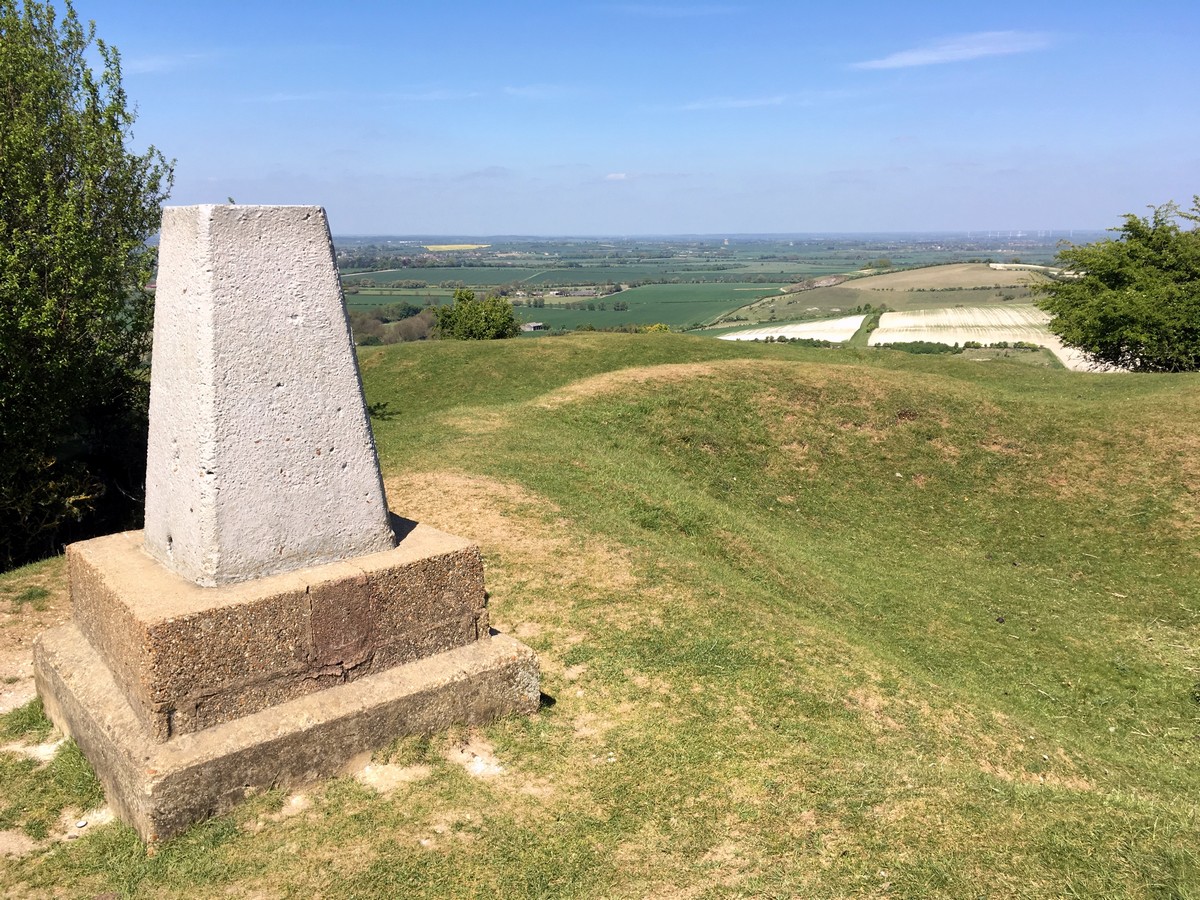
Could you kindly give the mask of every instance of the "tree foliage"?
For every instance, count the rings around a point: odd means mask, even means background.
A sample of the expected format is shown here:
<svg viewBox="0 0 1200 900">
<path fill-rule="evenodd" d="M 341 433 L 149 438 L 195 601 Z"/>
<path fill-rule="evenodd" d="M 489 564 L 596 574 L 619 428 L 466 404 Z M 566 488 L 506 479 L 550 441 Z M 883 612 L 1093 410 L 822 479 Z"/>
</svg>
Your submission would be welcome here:
<svg viewBox="0 0 1200 900">
<path fill-rule="evenodd" d="M 1200 196 L 1193 198 L 1192 210 L 1184 212 L 1173 202 L 1153 209 L 1150 218 L 1127 214 L 1116 239 L 1062 249 L 1057 256 L 1065 271 L 1056 282 L 1035 287 L 1039 306 L 1054 315 L 1049 327 L 1067 344 L 1087 352 L 1095 361 L 1139 371 L 1172 372 L 1200 370 L 1200 229 Z M 1181 228 L 1180 221 L 1194 224 L 1190 229 Z"/>
<path fill-rule="evenodd" d="M 153 305 L 146 288 L 155 254 L 145 243 L 159 228 L 161 205 L 171 185 L 172 167 L 154 147 L 139 155 L 126 149 L 134 119 L 122 87 L 119 52 L 95 37 L 94 24 L 82 25 L 69 2 L 60 20 L 52 5 L 31 1 L 0 0 L 0 566 L 53 549 L 65 525 L 88 513 L 104 515 L 121 525 L 122 493 L 140 495 L 145 463 L 144 435 L 147 388 L 144 367 Z M 98 74 L 87 63 L 89 52 L 101 61 Z"/>
<path fill-rule="evenodd" d="M 511 303 L 500 297 L 489 296 L 478 300 L 472 290 L 459 288 L 455 291 L 453 305 L 438 306 L 435 310 L 438 330 L 441 337 L 463 340 L 484 340 L 516 337 L 520 334 L 520 326 L 516 319 Z"/>
</svg>

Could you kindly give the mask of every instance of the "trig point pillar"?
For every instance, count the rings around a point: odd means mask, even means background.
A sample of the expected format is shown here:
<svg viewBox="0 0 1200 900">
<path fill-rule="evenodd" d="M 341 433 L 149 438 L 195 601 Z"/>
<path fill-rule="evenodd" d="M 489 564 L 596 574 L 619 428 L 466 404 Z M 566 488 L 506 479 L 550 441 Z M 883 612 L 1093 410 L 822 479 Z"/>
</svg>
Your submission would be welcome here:
<svg viewBox="0 0 1200 900">
<path fill-rule="evenodd" d="M 145 549 L 171 571 L 206 586 L 247 580 L 286 570 L 389 549 L 395 546 L 323 209 L 311 207 L 200 206 L 165 209 L 155 317 L 145 521 Z"/>
<path fill-rule="evenodd" d="M 470 542 L 391 515 L 387 507 L 324 213 L 320 207 L 195 206 L 164 209 L 154 332 L 145 528 L 71 545 L 67 550 L 73 622 L 42 635 L 35 648 L 35 675 L 47 712 L 95 766 L 111 804 L 147 841 L 164 838 L 239 801 L 248 791 L 299 783 L 336 772 L 351 758 L 405 735 L 537 709 L 539 695 L 537 658 L 526 646 L 489 630 L 480 551 Z"/>
</svg>

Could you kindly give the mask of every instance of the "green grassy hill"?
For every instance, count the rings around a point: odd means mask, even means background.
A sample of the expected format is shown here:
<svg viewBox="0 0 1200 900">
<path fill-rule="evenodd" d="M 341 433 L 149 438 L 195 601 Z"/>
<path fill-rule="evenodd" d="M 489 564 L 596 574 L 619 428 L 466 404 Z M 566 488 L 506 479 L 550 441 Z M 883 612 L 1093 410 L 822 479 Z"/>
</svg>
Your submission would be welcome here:
<svg viewBox="0 0 1200 900">
<path fill-rule="evenodd" d="M 1200 615 L 1200 379 L 1196 376 L 1089 376 L 1012 364 L 849 350 L 823 351 L 657 335 L 596 335 L 484 344 L 425 343 L 365 349 L 360 360 L 369 401 L 386 407 L 374 426 L 393 509 L 478 540 L 484 549 L 494 625 L 538 650 L 548 702 L 536 717 L 399 745 L 390 757 L 401 783 L 383 795 L 348 777 L 309 789 L 299 801 L 272 792 L 147 854 L 120 824 L 1 863 L 0 889 L 36 894 L 166 896 L 540 897 L 1195 896 L 1200 889 L 1197 806 L 1200 789 L 1200 669 L 1195 644 Z M 68 789 L 48 797 L 37 769 L 6 753 L 0 827 L 20 828 L 72 801 Z M 465 744 L 504 769 L 475 779 L 448 757 Z M 15 597 L 44 567 L 4 575 L 0 590 Z M 4 720 L 11 735 L 30 734 L 29 713 Z"/>
</svg>

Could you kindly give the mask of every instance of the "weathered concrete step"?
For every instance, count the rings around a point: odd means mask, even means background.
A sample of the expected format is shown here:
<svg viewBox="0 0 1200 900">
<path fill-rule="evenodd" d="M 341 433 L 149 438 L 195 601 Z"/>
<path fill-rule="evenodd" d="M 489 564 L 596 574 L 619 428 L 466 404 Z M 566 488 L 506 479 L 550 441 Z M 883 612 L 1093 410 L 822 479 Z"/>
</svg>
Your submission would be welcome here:
<svg viewBox="0 0 1200 900">
<path fill-rule="evenodd" d="M 67 552 L 74 620 L 104 660 L 144 728 L 158 742 L 207 728 L 283 701 L 474 641 L 489 632 L 483 566 L 476 544 L 417 523 L 399 520 L 404 537 L 395 549 L 236 584 L 203 588 L 161 566 L 142 549 L 142 532 L 126 532 L 69 545 Z"/>
<path fill-rule="evenodd" d="M 540 700 L 538 662 L 532 650 L 511 638 L 496 634 L 449 651 L 283 703 L 233 721 L 158 744 L 145 732 L 98 653 L 72 624 L 43 633 L 35 645 L 35 679 L 50 719 L 75 740 L 100 777 L 110 804 L 146 841 L 164 840 L 192 823 L 227 810 L 253 791 L 292 786 L 336 774 L 353 756 L 385 746 L 399 736 L 434 732 L 453 724 L 481 724 L 507 714 L 535 712 Z"/>
</svg>

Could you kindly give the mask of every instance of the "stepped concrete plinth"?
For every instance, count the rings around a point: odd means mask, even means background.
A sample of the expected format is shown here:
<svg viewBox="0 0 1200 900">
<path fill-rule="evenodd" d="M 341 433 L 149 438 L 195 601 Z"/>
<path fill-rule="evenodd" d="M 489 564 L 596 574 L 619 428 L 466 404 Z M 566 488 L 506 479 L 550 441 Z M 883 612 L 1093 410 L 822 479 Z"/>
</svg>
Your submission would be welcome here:
<svg viewBox="0 0 1200 900">
<path fill-rule="evenodd" d="M 293 785 L 334 773 L 351 759 L 403 736 L 538 709 L 538 660 L 528 647 L 490 631 L 481 555 L 476 545 L 388 512 L 323 209 L 315 207 L 200 206 L 164 209 L 155 323 L 145 529 L 72 544 L 67 551 L 73 621 L 40 637 L 35 647 L 35 678 L 47 712 L 92 763 L 115 810 L 147 840 L 163 839 L 257 790 Z"/>
</svg>

